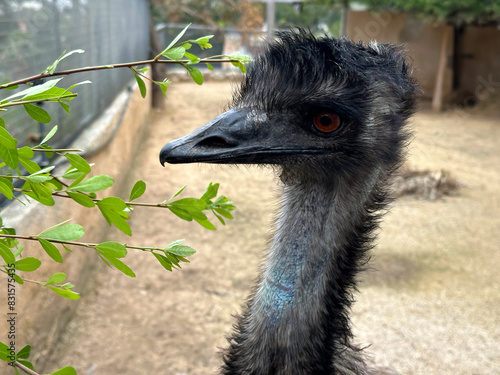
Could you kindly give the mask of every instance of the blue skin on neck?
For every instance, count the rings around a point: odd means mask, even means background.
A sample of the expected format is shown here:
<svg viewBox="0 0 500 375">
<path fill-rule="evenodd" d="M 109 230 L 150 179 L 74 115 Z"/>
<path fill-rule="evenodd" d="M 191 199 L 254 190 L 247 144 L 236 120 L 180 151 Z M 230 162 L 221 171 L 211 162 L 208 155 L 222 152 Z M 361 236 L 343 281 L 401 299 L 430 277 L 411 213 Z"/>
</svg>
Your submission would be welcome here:
<svg viewBox="0 0 500 375">
<path fill-rule="evenodd" d="M 279 324 L 287 323 L 287 321 L 282 321 L 285 313 L 291 309 L 298 308 L 306 308 L 302 299 L 303 293 L 297 293 L 299 288 L 306 289 L 311 289 L 312 283 L 317 284 L 318 278 L 317 276 L 323 273 L 328 256 L 324 256 L 320 261 L 310 259 L 310 251 L 309 231 L 306 231 L 299 237 L 285 241 L 282 248 L 279 252 L 280 260 L 273 263 L 272 268 L 266 273 L 267 277 L 263 282 L 262 295 L 263 309 L 270 319 L 267 324 L 267 329 Z M 303 275 L 305 263 L 311 263 L 307 268 L 311 273 Z"/>
</svg>

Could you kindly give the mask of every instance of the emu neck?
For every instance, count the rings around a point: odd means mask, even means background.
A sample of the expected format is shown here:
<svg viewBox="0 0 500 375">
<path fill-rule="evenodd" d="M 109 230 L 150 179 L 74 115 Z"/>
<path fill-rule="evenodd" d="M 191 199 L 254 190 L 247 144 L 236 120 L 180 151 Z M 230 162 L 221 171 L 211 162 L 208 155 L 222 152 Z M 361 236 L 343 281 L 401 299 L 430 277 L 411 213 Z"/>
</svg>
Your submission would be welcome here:
<svg viewBox="0 0 500 375">
<path fill-rule="evenodd" d="M 276 229 L 259 283 L 248 303 L 247 310 L 240 320 L 225 358 L 227 374 L 335 374 L 335 357 L 349 346 L 350 330 L 347 314 L 352 298 L 351 294 L 355 281 L 355 277 L 366 252 L 366 243 L 374 222 L 366 209 L 374 183 L 363 186 L 344 183 L 313 183 L 309 182 L 284 187 L 282 209 L 276 223 Z"/>
</svg>

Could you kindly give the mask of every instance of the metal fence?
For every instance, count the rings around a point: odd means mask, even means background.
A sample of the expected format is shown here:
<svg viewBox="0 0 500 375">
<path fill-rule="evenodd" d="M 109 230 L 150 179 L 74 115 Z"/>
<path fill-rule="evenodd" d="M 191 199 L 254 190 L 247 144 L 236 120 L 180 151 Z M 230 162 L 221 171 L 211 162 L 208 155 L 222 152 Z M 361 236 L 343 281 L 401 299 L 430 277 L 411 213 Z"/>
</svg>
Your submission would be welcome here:
<svg viewBox="0 0 500 375">
<path fill-rule="evenodd" d="M 86 50 L 85 54 L 75 54 L 60 63 L 57 70 L 62 70 L 80 67 L 142 60 L 148 58 L 149 48 L 149 8 L 146 0 L 0 0 L 0 82 L 10 81 L 27 77 L 40 73 L 65 51 L 80 49 Z M 56 147 L 64 146 L 101 113 L 133 77 L 129 69 L 114 69 L 97 72 L 89 72 L 67 76 L 60 82 L 62 87 L 68 87 L 73 84 L 88 79 L 94 83 L 76 88 L 79 97 L 71 103 L 71 111 L 69 115 L 56 103 L 44 103 L 52 118 L 51 124 L 46 125 L 49 130 L 56 123 L 60 128 L 58 136 L 52 142 Z M 29 144 L 28 135 L 39 133 L 39 125 L 24 113 L 24 109 L 11 107 L 8 111 L 2 113 L 2 117 L 9 126 L 9 130 L 18 138 L 21 144 Z M 1 90 L 0 100 L 14 92 L 9 90 Z"/>
</svg>

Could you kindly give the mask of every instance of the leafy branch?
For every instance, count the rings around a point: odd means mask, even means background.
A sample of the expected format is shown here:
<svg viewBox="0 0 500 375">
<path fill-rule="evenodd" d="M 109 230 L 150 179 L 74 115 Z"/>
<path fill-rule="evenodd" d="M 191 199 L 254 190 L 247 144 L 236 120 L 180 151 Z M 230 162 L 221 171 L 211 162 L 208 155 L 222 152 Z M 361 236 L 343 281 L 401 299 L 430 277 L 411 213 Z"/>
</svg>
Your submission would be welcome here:
<svg viewBox="0 0 500 375">
<path fill-rule="evenodd" d="M 235 209 L 232 201 L 223 196 L 217 197 L 219 184 L 210 184 L 200 198 L 175 198 L 184 190 L 185 185 L 169 199 L 159 203 L 140 202 L 134 201 L 144 194 L 147 185 L 142 181 L 137 181 L 132 188 L 128 201 L 113 196 L 98 198 L 97 193 L 113 187 L 114 179 L 106 174 L 89 177 L 93 167 L 81 156 L 74 153 L 81 150 L 53 148 L 47 144 L 59 129 L 55 125 L 38 145 L 17 147 L 18 140 L 8 131 L 0 116 L 0 167 L 7 172 L 0 175 L 0 193 L 10 200 L 15 199 L 25 204 L 18 194 L 23 196 L 28 204 L 32 199 L 46 206 L 54 206 L 54 197 L 70 199 L 84 207 L 97 208 L 108 223 L 128 235 L 133 235 L 128 220 L 136 207 L 151 207 L 166 208 L 183 220 L 194 221 L 211 231 L 216 229 L 204 211 L 209 211 L 225 226 L 225 219 L 233 219 L 231 211 Z M 23 279 L 15 272 L 11 275 L 7 269 L 10 264 L 16 271 L 31 272 L 39 268 L 41 261 L 35 257 L 20 257 L 24 247 L 19 245 L 19 240 L 37 241 L 48 255 L 56 262 L 62 262 L 63 258 L 57 245 L 70 252 L 69 246 L 81 246 L 93 248 L 105 263 L 116 268 L 131 277 L 135 276 L 134 272 L 120 260 L 127 254 L 127 248 L 151 252 L 165 269 L 170 271 L 180 267 L 180 262 L 187 262 L 186 257 L 193 254 L 194 250 L 182 244 L 183 240 L 175 241 L 163 248 L 131 246 L 112 241 L 98 244 L 77 242 L 85 233 L 81 226 L 64 222 L 37 235 L 20 236 L 16 234 L 15 228 L 4 227 L 0 217 L 0 255 L 6 263 L 1 270 L 22 285 Z M 45 123 L 52 121 L 49 113 L 40 107 L 32 104 L 43 101 L 58 102 L 69 114 L 69 103 L 78 95 L 70 90 L 91 81 L 83 81 L 66 88 L 57 87 L 62 77 L 31 86 L 31 81 L 49 76 L 129 66 L 137 80 L 142 96 L 146 96 L 143 79 L 149 79 L 145 74 L 146 68 L 138 69 L 137 65 L 150 62 L 158 63 L 165 62 L 180 64 L 185 67 L 197 83 L 202 84 L 201 72 L 190 65 L 204 62 L 211 68 L 207 58 L 202 60 L 187 51 L 195 44 L 203 49 L 212 47 L 209 42 L 211 35 L 183 42 L 178 42 L 188 28 L 185 28 L 163 52 L 149 61 L 91 67 L 56 72 L 57 65 L 64 59 L 83 50 L 74 50 L 63 54 L 37 76 L 0 85 L 0 89 L 12 89 L 25 82 L 30 86 L 0 101 L 0 113 L 13 106 L 23 106 L 25 110 L 34 120 Z M 36 162 L 35 153 L 44 152 L 49 159 L 56 154 L 66 159 L 70 166 L 62 175 L 53 175 L 54 165 L 43 168 Z M 79 295 L 70 290 L 74 285 L 28 280 L 43 286 L 47 286 L 59 294 L 72 299 Z M 245 57 L 239 56 L 234 59 L 229 56 L 219 56 L 211 62 L 230 62 L 244 70 Z M 170 81 L 155 82 L 160 85 L 164 93 Z M 23 181 L 22 187 L 14 186 L 13 180 Z M 183 56 L 190 60 L 182 60 Z"/>
<path fill-rule="evenodd" d="M 6 344 L 0 341 L 0 360 L 6 361 L 13 367 L 15 367 L 15 373 L 18 375 L 19 373 L 17 368 L 23 371 L 27 374 L 32 375 L 41 375 L 35 371 L 33 365 L 27 360 L 31 353 L 31 346 L 27 345 L 20 349 L 17 353 Z M 72 366 L 67 366 L 54 372 L 49 375 L 77 375 L 76 371 Z"/>
<path fill-rule="evenodd" d="M 15 89 L 21 84 L 30 84 L 35 81 L 54 76 L 61 76 L 92 71 L 122 68 L 127 68 L 131 69 L 139 85 L 141 94 L 144 98 L 146 94 L 145 86 L 142 80 L 144 78 L 151 80 L 143 74 L 148 68 L 137 68 L 140 66 L 155 64 L 177 64 L 183 66 L 187 71 L 195 82 L 200 85 L 203 83 L 203 76 L 200 70 L 192 66 L 198 64 L 205 64 L 209 70 L 213 70 L 212 63 L 230 63 L 241 70 L 244 74 L 246 71 L 245 65 L 251 60 L 248 56 L 237 53 L 229 55 L 218 55 L 202 59 L 187 51 L 195 44 L 202 49 L 207 49 L 213 47 L 209 42 L 213 35 L 204 36 L 197 39 L 178 42 L 190 25 L 188 25 L 177 35 L 167 48 L 152 59 L 124 63 L 85 67 L 61 71 L 56 71 L 56 68 L 60 61 L 75 53 L 85 53 L 80 49 L 71 51 L 62 55 L 48 67 L 39 74 L 0 85 L 0 89 Z M 70 93 L 63 96 L 40 97 L 38 101 L 56 101 L 69 100 L 75 98 L 76 94 Z M 166 93 L 170 80 L 166 79 L 162 81 L 150 80 L 159 86 L 164 94 Z M 10 97 L 0 102 L 0 111 L 9 106 L 22 104 L 20 101 L 12 103 L 6 102 Z M 27 100 L 25 91 L 23 99 Z M 66 89 L 69 90 L 76 85 Z M 90 81 L 86 81 L 82 83 L 87 83 Z M 21 93 L 16 94 L 18 97 Z"/>
<path fill-rule="evenodd" d="M 0 116 L 0 194 L 11 200 L 15 199 L 25 204 L 34 200 L 46 206 L 53 206 L 57 198 L 71 199 L 78 204 L 91 209 L 97 208 L 110 226 L 114 226 L 127 235 L 133 235 L 128 220 L 136 207 L 151 207 L 166 208 L 183 220 L 196 222 L 210 230 L 216 229 L 205 213 L 210 212 L 225 226 L 225 219 L 232 219 L 233 202 L 224 196 L 218 196 L 219 183 L 210 183 L 200 198 L 178 198 L 185 188 L 181 188 L 170 198 L 159 203 L 136 202 L 146 192 L 146 183 L 138 180 L 131 189 L 128 201 L 112 196 L 98 198 L 96 194 L 113 187 L 114 179 L 107 175 L 97 175 L 90 177 L 93 167 L 75 149 L 53 148 L 47 144 L 59 129 L 55 125 L 38 145 L 18 147 L 18 141 L 8 130 L 4 121 Z M 57 271 L 45 281 L 39 281 L 24 277 L 20 273 L 36 271 L 41 265 L 41 260 L 33 256 L 25 256 L 25 247 L 18 241 L 36 241 L 54 262 L 64 262 L 61 250 L 70 251 L 74 246 L 92 249 L 105 264 L 116 269 L 130 277 L 135 277 L 135 272 L 122 261 L 130 249 L 151 253 L 162 267 L 169 271 L 180 268 L 182 262 L 189 262 L 188 257 L 194 254 L 195 250 L 184 244 L 184 239 L 175 240 L 164 247 L 134 246 L 114 241 L 95 243 L 78 241 L 86 234 L 84 228 L 77 224 L 68 224 L 68 219 L 35 235 L 18 235 L 15 228 L 5 227 L 0 216 L 0 263 L 0 272 L 6 275 L 8 285 L 31 283 L 47 288 L 59 295 L 71 300 L 79 299 L 80 295 L 74 291 L 75 285 L 67 281 L 67 274 Z M 130 68 L 137 82 L 142 96 L 146 96 L 145 79 L 159 86 L 165 95 L 170 82 L 166 77 L 162 82 L 151 80 L 145 73 L 148 68 L 139 66 L 158 63 L 179 64 L 184 67 L 197 84 L 203 84 L 203 74 L 193 65 L 204 64 L 213 71 L 212 63 L 229 62 L 244 72 L 249 58 L 239 54 L 219 55 L 204 59 L 200 59 L 189 51 L 194 44 L 202 49 L 211 48 L 211 35 L 185 41 L 180 41 L 187 27 L 154 59 L 118 64 L 86 67 L 56 72 L 58 64 L 67 57 L 85 52 L 79 49 L 64 53 L 39 74 L 0 85 L 0 89 L 16 89 L 22 84 L 28 84 L 28 88 L 15 93 L 0 101 L 0 113 L 21 105 L 28 115 L 38 122 L 48 123 L 52 120 L 50 114 L 35 103 L 46 102 L 59 103 L 66 113 L 70 113 L 70 102 L 78 96 L 72 89 L 91 81 L 82 81 L 67 88 L 57 87 L 62 77 L 43 82 L 43 78 L 107 69 Z M 28 360 L 31 348 L 28 344 L 16 353 L 14 348 L 0 342 L 0 359 L 9 363 L 19 373 L 18 369 L 32 375 L 38 375 Z M 36 160 L 39 153 L 43 153 L 50 159 L 55 155 L 64 158 L 70 165 L 65 172 L 59 175 L 54 174 L 55 166 L 41 167 Z M 56 371 L 51 375 L 76 375 L 74 368 L 69 366 Z M 14 185 L 13 180 L 19 180 L 23 186 Z"/>
</svg>

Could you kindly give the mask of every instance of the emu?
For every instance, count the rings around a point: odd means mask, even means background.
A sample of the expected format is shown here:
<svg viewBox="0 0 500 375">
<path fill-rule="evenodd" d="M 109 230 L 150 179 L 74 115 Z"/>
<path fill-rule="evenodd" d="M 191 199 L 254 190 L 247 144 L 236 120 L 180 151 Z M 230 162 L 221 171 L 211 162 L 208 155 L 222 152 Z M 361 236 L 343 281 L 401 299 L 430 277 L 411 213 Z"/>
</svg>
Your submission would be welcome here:
<svg viewBox="0 0 500 375">
<path fill-rule="evenodd" d="M 307 31 L 280 33 L 256 56 L 228 111 L 186 136 L 166 144 L 160 152 L 160 163 L 268 164 L 276 169 L 283 185 L 281 208 L 262 272 L 242 314 L 238 319 L 223 358 L 222 374 L 255 375 L 349 374 L 353 375 L 394 374 L 391 370 L 369 366 L 363 351 L 352 343 L 349 312 L 356 286 L 356 274 L 366 266 L 379 221 L 389 201 L 388 179 L 402 161 L 409 134 L 406 124 L 415 108 L 417 88 L 403 54 L 393 45 L 372 43 L 366 46 L 346 39 L 316 38 Z"/>
</svg>

